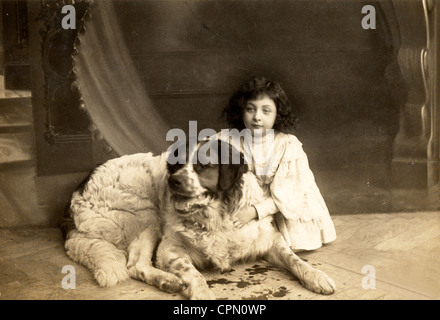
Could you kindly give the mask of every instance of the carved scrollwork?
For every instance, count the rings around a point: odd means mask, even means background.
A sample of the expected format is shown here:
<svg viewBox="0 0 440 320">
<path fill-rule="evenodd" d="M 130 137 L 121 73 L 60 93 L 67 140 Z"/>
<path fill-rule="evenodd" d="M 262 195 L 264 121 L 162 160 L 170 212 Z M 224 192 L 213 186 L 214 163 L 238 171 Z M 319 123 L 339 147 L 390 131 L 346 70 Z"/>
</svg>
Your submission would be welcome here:
<svg viewBox="0 0 440 320">
<path fill-rule="evenodd" d="M 429 16 L 429 12 L 433 6 L 432 1 L 424 0 L 422 1 L 424 14 L 426 33 L 426 47 L 421 50 L 420 59 L 421 66 L 423 79 L 423 83 L 425 91 L 425 103 L 422 109 L 422 134 L 424 138 L 429 138 L 431 132 L 430 123 L 430 104 L 431 88 L 429 78 L 430 80 L 430 74 L 428 56 L 431 49 L 431 37 Z"/>
<path fill-rule="evenodd" d="M 44 85 L 46 118 L 46 130 L 44 136 L 46 141 L 50 144 L 72 141 L 90 140 L 90 134 L 87 129 L 88 125 L 88 120 L 82 109 L 83 104 L 78 89 L 75 85 L 75 75 L 73 71 L 73 56 L 77 54 L 78 36 L 80 32 L 85 32 L 85 21 L 90 15 L 92 0 L 41 0 L 41 11 L 37 17 L 42 23 L 40 30 L 42 63 L 45 81 Z M 75 7 L 76 29 L 65 29 L 61 26 L 64 15 L 61 10 L 66 4 Z"/>
</svg>

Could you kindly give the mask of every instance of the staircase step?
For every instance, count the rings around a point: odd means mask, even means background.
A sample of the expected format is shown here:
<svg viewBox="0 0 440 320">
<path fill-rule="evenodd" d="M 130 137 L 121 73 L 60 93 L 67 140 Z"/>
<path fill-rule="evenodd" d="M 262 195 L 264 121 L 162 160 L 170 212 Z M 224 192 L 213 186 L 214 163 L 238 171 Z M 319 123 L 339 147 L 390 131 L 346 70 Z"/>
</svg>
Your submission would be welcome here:
<svg viewBox="0 0 440 320">
<path fill-rule="evenodd" d="M 32 127 L 32 104 L 30 96 L 25 98 L 6 98 L 0 99 L 0 133 L 11 133 L 31 131 Z"/>
<path fill-rule="evenodd" d="M 32 132 L 23 132 L 19 133 L 0 133 L 0 169 L 7 169 L 26 166 L 34 164 L 33 148 L 34 144 Z"/>
<path fill-rule="evenodd" d="M 24 98 L 31 97 L 31 91 L 27 90 L 15 90 L 3 89 L 2 87 L 1 80 L 1 76 L 0 78 L 0 99 L 11 98 Z"/>
</svg>

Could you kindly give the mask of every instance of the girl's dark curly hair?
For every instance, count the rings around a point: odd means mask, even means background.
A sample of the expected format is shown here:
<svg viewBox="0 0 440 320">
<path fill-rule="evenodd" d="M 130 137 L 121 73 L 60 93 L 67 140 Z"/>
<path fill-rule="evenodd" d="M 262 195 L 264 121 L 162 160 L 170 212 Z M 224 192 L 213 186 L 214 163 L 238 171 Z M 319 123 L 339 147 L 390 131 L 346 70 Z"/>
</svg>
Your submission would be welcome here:
<svg viewBox="0 0 440 320">
<path fill-rule="evenodd" d="M 245 128 L 243 120 L 243 114 L 244 108 L 249 100 L 253 100 L 257 99 L 262 95 L 266 95 L 275 102 L 277 110 L 277 114 L 273 129 L 280 132 L 287 133 L 292 133 L 298 123 L 298 119 L 293 111 L 286 94 L 279 83 L 271 81 L 263 77 L 255 77 L 243 83 L 230 99 L 228 104 L 222 112 L 222 116 L 226 121 L 230 128 L 234 128 L 241 130 Z"/>
</svg>

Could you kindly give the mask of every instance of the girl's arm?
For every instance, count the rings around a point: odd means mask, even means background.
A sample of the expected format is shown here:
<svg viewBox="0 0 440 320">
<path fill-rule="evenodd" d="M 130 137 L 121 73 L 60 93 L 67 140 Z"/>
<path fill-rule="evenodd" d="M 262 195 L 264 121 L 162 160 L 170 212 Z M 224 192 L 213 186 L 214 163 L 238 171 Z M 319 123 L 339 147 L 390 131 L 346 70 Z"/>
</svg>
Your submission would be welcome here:
<svg viewBox="0 0 440 320">
<path fill-rule="evenodd" d="M 272 197 L 268 197 L 262 201 L 257 204 L 254 205 L 255 208 L 257 213 L 257 218 L 260 220 L 270 215 L 272 215 L 279 211 L 278 207 L 276 206 L 274 201 Z"/>
<path fill-rule="evenodd" d="M 234 225 L 239 228 L 251 221 L 255 219 L 260 220 L 279 211 L 274 202 L 271 196 L 262 201 L 257 204 L 252 206 L 248 206 L 242 209 L 234 215 L 235 220 Z"/>
</svg>

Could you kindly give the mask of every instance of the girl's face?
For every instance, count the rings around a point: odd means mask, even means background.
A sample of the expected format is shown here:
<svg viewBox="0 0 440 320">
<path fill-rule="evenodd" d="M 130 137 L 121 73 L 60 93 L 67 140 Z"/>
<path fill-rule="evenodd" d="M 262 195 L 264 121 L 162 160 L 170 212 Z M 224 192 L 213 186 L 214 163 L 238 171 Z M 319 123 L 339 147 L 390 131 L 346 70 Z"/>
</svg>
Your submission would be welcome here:
<svg viewBox="0 0 440 320">
<path fill-rule="evenodd" d="M 275 123 L 276 118 L 277 114 L 277 109 L 275 104 L 273 100 L 264 94 L 253 100 L 249 100 L 244 107 L 243 120 L 245 127 L 250 130 L 253 134 L 255 129 L 262 129 L 263 135 L 264 136 L 267 129 L 272 129 Z"/>
</svg>

